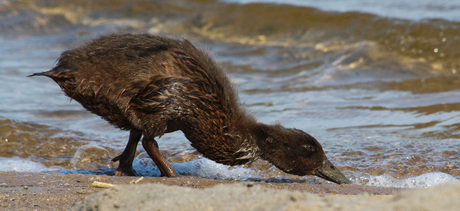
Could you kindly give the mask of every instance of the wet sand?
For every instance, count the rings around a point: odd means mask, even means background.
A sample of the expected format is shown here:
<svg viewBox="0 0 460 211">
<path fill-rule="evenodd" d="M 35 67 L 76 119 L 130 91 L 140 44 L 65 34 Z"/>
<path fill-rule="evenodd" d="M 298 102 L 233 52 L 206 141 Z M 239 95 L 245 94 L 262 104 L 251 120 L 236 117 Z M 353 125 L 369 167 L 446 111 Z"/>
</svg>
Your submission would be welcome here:
<svg viewBox="0 0 460 211">
<path fill-rule="evenodd" d="M 93 175 L 73 174 L 66 175 L 58 173 L 34 173 L 0 172 L 0 209 L 13 210 L 87 210 L 91 209 L 100 210 L 126 209 L 135 210 L 236 210 L 243 208 L 250 210 L 260 209 L 265 210 L 299 210 L 303 209 L 316 210 L 342 209 L 346 210 L 367 209 L 411 209 L 415 210 L 420 208 L 452 210 L 460 206 L 460 202 L 456 199 L 460 192 L 460 183 L 441 186 L 426 189 L 408 190 L 392 188 L 383 188 L 355 185 L 288 183 L 248 182 L 213 180 L 194 177 L 162 178 L 144 178 L 136 184 L 132 184 L 139 177 L 120 177 Z M 109 188 L 99 188 L 91 186 L 94 181 L 115 184 Z"/>
</svg>

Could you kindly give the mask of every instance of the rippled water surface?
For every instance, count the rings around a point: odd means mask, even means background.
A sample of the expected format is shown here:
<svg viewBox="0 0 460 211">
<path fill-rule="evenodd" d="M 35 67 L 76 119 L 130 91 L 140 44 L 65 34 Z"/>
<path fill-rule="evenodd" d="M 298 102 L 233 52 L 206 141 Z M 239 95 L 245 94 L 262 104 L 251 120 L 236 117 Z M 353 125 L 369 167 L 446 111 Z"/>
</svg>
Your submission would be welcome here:
<svg viewBox="0 0 460 211">
<path fill-rule="evenodd" d="M 460 59 L 460 18 L 449 13 L 436 19 L 401 17 L 370 11 L 341 10 L 313 4 L 301 5 L 294 3 L 287 5 L 264 3 L 237 4 L 233 1 L 101 1 L 43 1 L 0 1 L 0 139 L 0 170 L 37 171 L 75 171 L 92 173 L 113 174 L 116 165 L 109 160 L 123 151 L 129 132 L 118 130 L 98 117 L 84 110 L 77 102 L 69 100 L 51 79 L 36 77 L 28 79 L 27 75 L 51 69 L 62 51 L 74 47 L 99 35 L 118 32 L 144 32 L 188 38 L 214 56 L 237 86 L 241 102 L 262 123 L 279 123 L 306 131 L 319 140 L 331 161 L 356 183 L 374 185 L 376 180 L 390 181 L 390 185 L 408 178 L 435 178 L 460 179 Z M 181 174 L 228 179 L 271 179 L 311 181 L 323 181 L 313 177 L 295 177 L 281 172 L 265 161 L 259 161 L 244 167 L 228 167 L 219 165 L 201 157 L 179 131 L 159 138 L 160 150 Z M 137 170 L 147 175 L 157 175 L 142 149 L 138 146 L 140 154 L 134 163 Z M 460 6 L 439 0 L 436 7 L 460 15 Z M 432 12 L 433 7 L 426 7 L 426 13 Z M 364 5 L 369 1 L 352 1 Z"/>
</svg>

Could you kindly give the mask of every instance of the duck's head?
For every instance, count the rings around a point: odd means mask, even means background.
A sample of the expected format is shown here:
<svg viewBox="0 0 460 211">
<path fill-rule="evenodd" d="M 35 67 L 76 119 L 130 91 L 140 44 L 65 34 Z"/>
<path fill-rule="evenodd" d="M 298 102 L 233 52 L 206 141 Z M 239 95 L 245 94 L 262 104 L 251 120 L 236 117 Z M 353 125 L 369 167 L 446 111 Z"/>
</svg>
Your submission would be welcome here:
<svg viewBox="0 0 460 211">
<path fill-rule="evenodd" d="M 262 132 L 259 133 L 259 137 L 256 143 L 260 149 L 261 157 L 275 165 L 278 168 L 288 173 L 301 176 L 308 175 L 315 175 L 324 179 L 340 184 L 347 184 L 351 183 L 327 158 L 319 142 L 312 136 L 300 130 L 294 129 L 287 129 L 281 126 L 280 125 L 263 127 Z"/>
</svg>

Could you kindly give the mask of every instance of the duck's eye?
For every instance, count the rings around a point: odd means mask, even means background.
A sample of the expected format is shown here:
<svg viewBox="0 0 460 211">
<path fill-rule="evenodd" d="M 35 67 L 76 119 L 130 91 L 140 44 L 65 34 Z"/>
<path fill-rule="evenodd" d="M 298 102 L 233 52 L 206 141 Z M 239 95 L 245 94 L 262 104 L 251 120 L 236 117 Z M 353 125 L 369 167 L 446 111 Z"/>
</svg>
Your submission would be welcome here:
<svg viewBox="0 0 460 211">
<path fill-rule="evenodd" d="M 309 145 L 303 145 L 304 148 L 309 151 L 313 151 L 313 146 Z"/>
</svg>

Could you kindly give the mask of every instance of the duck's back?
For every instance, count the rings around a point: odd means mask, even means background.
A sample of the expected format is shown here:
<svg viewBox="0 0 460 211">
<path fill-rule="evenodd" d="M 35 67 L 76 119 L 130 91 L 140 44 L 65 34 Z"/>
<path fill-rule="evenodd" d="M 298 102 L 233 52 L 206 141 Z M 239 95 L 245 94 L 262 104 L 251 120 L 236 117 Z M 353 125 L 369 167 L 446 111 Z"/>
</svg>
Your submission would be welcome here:
<svg viewBox="0 0 460 211">
<path fill-rule="evenodd" d="M 67 95 L 79 102 L 88 110 L 97 114 L 111 123 L 122 129 L 140 128 L 140 112 L 155 113 L 155 109 L 145 109 L 141 107 L 155 107 L 159 105 L 150 102 L 154 99 L 164 100 L 163 104 L 171 104 L 171 99 L 175 99 L 174 90 L 183 92 L 192 87 L 196 90 L 200 90 L 201 94 L 213 96 L 213 102 L 218 104 L 222 112 L 230 114 L 238 111 L 238 104 L 236 95 L 227 77 L 205 53 L 195 47 L 186 40 L 176 40 L 163 37 L 143 34 L 125 34 L 104 36 L 94 40 L 81 47 L 63 52 L 55 68 L 42 74 L 54 79 Z M 177 87 L 187 83 L 192 86 Z M 132 107 L 138 107 L 137 111 L 133 111 Z M 160 118 L 164 118 L 164 115 L 156 115 Z M 166 96 L 169 92 L 170 96 Z"/>
</svg>

